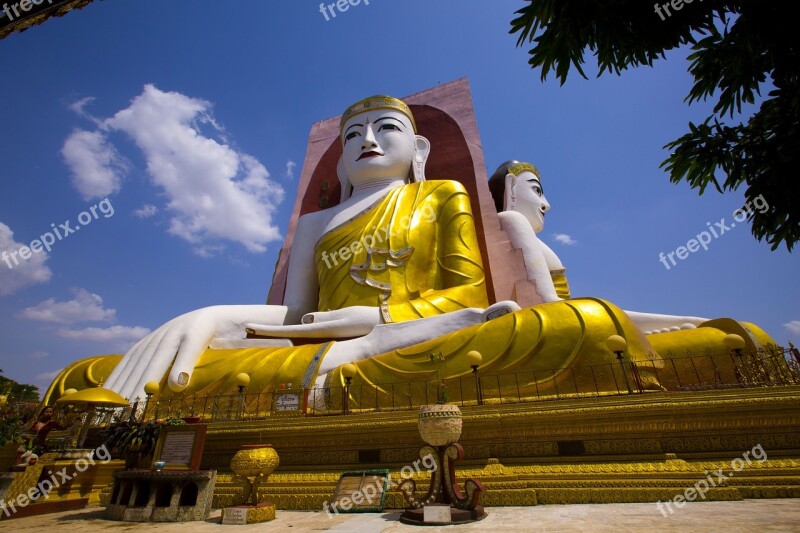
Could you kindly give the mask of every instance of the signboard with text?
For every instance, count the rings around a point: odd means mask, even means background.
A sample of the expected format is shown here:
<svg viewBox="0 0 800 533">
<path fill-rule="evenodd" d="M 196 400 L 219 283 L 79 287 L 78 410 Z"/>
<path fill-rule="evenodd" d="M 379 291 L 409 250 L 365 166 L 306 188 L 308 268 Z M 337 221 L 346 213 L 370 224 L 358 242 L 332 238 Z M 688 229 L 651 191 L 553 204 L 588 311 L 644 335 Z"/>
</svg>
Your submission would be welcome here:
<svg viewBox="0 0 800 533">
<path fill-rule="evenodd" d="M 296 411 L 300 410 L 300 394 L 295 394 L 287 393 L 285 394 L 279 394 L 276 401 L 276 411 Z"/>
<path fill-rule="evenodd" d="M 153 464 L 158 461 L 165 461 L 165 470 L 199 470 L 208 425 L 202 424 L 189 424 L 174 426 L 163 426 L 159 435 L 153 459 Z"/>
</svg>

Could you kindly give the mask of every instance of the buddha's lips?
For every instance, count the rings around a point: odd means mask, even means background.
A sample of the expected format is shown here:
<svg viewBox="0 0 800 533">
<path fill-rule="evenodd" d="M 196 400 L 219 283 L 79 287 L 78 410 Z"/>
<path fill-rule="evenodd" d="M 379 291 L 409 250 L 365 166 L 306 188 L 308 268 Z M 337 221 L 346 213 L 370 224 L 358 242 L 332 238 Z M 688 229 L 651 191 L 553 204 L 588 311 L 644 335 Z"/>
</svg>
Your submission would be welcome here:
<svg viewBox="0 0 800 533">
<path fill-rule="evenodd" d="M 362 154 L 361 155 L 357 160 L 361 160 L 366 158 L 379 156 L 384 155 L 375 151 L 370 151 Z"/>
</svg>

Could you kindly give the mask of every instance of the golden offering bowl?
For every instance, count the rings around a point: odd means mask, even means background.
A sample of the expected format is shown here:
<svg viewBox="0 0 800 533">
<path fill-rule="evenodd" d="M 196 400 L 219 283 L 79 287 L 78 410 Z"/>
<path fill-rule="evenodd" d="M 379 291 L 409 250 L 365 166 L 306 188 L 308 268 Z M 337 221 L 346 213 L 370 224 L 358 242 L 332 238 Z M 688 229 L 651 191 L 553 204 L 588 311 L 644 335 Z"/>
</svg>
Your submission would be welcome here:
<svg viewBox="0 0 800 533">
<path fill-rule="evenodd" d="M 268 476 L 279 464 L 279 458 L 277 453 L 270 443 L 260 445 L 244 445 L 234 456 L 231 461 L 230 466 L 234 473 L 242 477 Z"/>
<path fill-rule="evenodd" d="M 256 445 L 243 445 L 241 449 L 235 454 L 231 461 L 230 466 L 233 472 L 239 477 L 245 479 L 248 483 L 247 489 L 245 493 L 245 502 L 250 501 L 250 505 L 257 505 L 257 490 L 259 482 L 273 472 L 279 464 L 279 457 L 276 451 L 271 444 L 258 444 Z"/>
</svg>

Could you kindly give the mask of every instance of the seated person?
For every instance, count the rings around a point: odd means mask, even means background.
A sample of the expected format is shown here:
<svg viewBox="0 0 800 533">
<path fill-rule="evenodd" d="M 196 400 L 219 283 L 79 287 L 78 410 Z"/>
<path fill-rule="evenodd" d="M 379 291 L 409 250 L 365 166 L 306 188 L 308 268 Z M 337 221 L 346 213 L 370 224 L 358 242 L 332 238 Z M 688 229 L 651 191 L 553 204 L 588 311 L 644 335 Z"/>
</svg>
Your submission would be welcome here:
<svg viewBox="0 0 800 533">
<path fill-rule="evenodd" d="M 39 416 L 28 428 L 22 436 L 24 443 L 24 449 L 35 451 L 38 455 L 46 451 L 46 440 L 49 433 L 53 430 L 62 430 L 67 428 L 53 418 L 54 410 L 53 406 L 45 406 L 42 410 Z"/>
</svg>

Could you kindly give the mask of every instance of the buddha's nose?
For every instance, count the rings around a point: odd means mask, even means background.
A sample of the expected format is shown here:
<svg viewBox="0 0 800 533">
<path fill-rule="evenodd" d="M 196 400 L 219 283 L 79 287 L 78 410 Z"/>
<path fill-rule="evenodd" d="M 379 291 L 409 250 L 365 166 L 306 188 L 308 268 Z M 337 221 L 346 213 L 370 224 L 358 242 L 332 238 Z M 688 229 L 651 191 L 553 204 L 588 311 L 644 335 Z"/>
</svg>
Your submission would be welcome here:
<svg viewBox="0 0 800 533">
<path fill-rule="evenodd" d="M 368 122 L 365 127 L 365 131 L 363 139 L 362 148 L 372 148 L 377 146 L 377 143 L 372 124 Z"/>
<path fill-rule="evenodd" d="M 550 210 L 550 205 L 544 197 L 542 197 L 542 201 L 541 208 L 542 212 L 545 213 Z"/>
</svg>

